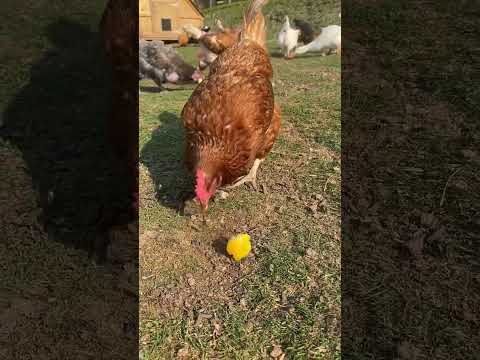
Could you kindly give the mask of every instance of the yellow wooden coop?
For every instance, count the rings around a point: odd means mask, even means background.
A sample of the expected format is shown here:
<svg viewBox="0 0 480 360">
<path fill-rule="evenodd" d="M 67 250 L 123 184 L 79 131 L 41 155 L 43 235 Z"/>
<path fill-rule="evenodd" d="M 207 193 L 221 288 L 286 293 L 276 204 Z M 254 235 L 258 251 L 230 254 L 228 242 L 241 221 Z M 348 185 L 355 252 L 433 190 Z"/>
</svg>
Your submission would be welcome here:
<svg viewBox="0 0 480 360">
<path fill-rule="evenodd" d="M 185 36 L 182 27 L 187 24 L 191 24 L 197 27 L 202 27 L 204 22 L 204 16 L 195 0 L 139 0 L 139 37 L 148 40 L 178 41 L 181 35 Z"/>
</svg>

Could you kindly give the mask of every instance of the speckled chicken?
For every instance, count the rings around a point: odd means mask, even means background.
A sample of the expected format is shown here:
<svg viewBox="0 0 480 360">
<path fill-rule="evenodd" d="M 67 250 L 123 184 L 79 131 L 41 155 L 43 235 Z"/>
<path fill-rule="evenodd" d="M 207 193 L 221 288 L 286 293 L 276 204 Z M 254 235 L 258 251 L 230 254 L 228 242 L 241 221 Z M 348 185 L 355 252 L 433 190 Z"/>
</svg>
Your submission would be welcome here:
<svg viewBox="0 0 480 360">
<path fill-rule="evenodd" d="M 204 78 L 202 73 L 186 62 L 182 58 L 171 46 L 167 46 L 161 41 L 148 41 L 141 39 L 139 42 L 139 70 L 140 78 L 145 77 L 151 78 L 159 86 L 166 82 L 173 83 L 185 83 L 193 81 L 197 82 Z"/>
<path fill-rule="evenodd" d="M 216 61 L 211 64 L 209 77 L 197 87 L 183 109 L 182 116 L 186 134 L 185 162 L 187 167 L 195 176 L 195 195 L 204 213 L 208 209 L 209 200 L 220 187 L 234 187 L 249 181 L 256 187 L 256 174 L 260 163 L 264 160 L 271 149 L 280 131 L 280 112 L 274 101 L 274 95 L 271 83 L 273 72 L 265 42 L 266 36 L 265 21 L 260 9 L 268 0 L 252 0 L 247 9 L 239 41 L 221 53 Z"/>
<path fill-rule="evenodd" d="M 316 35 L 311 24 L 303 20 L 299 19 L 295 19 L 294 18 L 293 23 L 295 27 L 296 28 L 300 30 L 298 41 L 304 44 L 307 44 L 313 41 Z"/>
</svg>

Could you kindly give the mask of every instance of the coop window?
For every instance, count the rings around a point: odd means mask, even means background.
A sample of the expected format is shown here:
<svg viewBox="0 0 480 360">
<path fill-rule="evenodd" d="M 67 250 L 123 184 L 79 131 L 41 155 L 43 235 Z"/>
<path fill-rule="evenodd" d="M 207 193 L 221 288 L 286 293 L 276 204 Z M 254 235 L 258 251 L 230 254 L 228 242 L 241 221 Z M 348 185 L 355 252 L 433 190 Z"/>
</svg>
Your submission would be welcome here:
<svg viewBox="0 0 480 360">
<path fill-rule="evenodd" d="M 162 29 L 164 31 L 172 31 L 172 28 L 171 19 L 161 19 Z"/>
</svg>

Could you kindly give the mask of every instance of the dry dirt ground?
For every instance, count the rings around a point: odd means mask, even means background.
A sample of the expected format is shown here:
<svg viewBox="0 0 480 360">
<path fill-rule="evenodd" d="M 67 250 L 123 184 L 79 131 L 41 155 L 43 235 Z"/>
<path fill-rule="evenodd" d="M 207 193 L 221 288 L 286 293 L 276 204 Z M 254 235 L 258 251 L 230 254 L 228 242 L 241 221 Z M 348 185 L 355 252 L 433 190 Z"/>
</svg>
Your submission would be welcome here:
<svg viewBox="0 0 480 360">
<path fill-rule="evenodd" d="M 101 266 L 95 264 L 86 251 L 95 241 L 95 221 L 101 204 L 113 203 L 121 197 L 112 183 L 111 165 L 103 126 L 108 104 L 108 89 L 97 30 L 104 3 L 79 1 L 38 1 L 33 4 L 27 1 L 2 1 L 2 11 L 9 15 L 2 24 L 0 109 L 0 359 L 99 359 L 99 354 L 105 359 L 131 359 L 137 356 L 138 283 L 137 270 L 138 241 L 135 230 L 117 229 L 111 234 L 113 241 L 109 250 L 111 261 Z"/>
<path fill-rule="evenodd" d="M 479 352 L 479 286 L 478 237 L 479 171 L 478 80 L 478 71 L 473 64 L 478 63 L 478 11 L 465 2 L 422 2 L 361 1 L 344 3 L 349 24 L 343 33 L 342 142 L 342 324 L 342 355 L 352 358 L 365 353 L 365 358 L 386 359 L 476 359 Z"/>
</svg>

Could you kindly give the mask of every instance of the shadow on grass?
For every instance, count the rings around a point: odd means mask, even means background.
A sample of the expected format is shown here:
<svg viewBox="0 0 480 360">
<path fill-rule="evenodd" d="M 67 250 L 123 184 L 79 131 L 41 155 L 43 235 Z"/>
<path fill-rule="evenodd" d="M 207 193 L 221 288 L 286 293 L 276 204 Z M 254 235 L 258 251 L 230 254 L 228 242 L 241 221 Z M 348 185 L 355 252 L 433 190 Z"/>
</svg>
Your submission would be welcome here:
<svg viewBox="0 0 480 360">
<path fill-rule="evenodd" d="M 274 51 L 270 52 L 270 57 L 275 58 L 280 58 L 278 59 L 284 58 L 283 52 L 282 54 L 281 52 L 277 50 L 278 51 Z"/>
<path fill-rule="evenodd" d="M 0 214 L 6 214 L 6 223 L 0 215 L 0 256 L 2 260 L 2 288 L 7 290 L 2 296 L 0 308 L 2 319 L 0 342 L 0 358 L 86 358 L 101 353 L 104 358 L 131 359 L 138 355 L 138 298 L 134 294 L 138 287 L 135 261 L 138 256 L 138 240 L 118 232 L 115 237 L 113 252 L 116 262 L 110 261 L 102 266 L 93 266 L 82 251 L 71 251 L 63 244 L 91 251 L 103 258 L 107 238 L 104 231 L 99 232 L 98 221 L 103 212 L 128 194 L 124 175 L 113 166 L 113 156 L 106 134 L 106 121 L 110 105 L 109 66 L 104 62 L 98 33 L 86 26 L 69 19 L 59 19 L 59 14 L 54 11 L 45 15 L 35 14 L 44 23 L 39 34 L 31 30 L 27 35 L 41 40 L 40 48 L 33 49 L 38 57 L 34 64 L 23 65 L 22 61 L 30 54 L 31 48 L 22 48 L 25 39 L 15 38 L 18 49 L 18 65 L 11 61 L 6 69 L 13 72 L 28 65 L 29 82 L 18 90 L 2 115 L 4 126 L 0 128 L 0 153 L 9 155 L 0 172 L 0 183 L 17 185 L 0 193 Z M 133 265 L 130 278 L 125 277 L 124 264 Z M 99 14 L 95 10 L 85 15 L 95 17 Z M 48 237 L 36 226 L 40 222 Z M 17 303 L 24 304 L 24 310 L 18 311 Z M 100 330 L 107 323 L 108 331 Z M 37 209 L 42 212 L 37 220 Z M 30 21 L 28 12 L 25 21 Z"/>
<path fill-rule="evenodd" d="M 326 57 L 335 56 L 336 54 L 335 53 L 329 54 L 323 54 L 320 52 L 309 52 L 304 54 L 298 55 L 291 59 L 285 59 L 283 54 L 279 52 L 271 52 L 270 55 L 271 58 L 284 59 L 285 61 L 289 61 L 291 62 L 295 60 L 296 59 L 307 58 Z"/>
<path fill-rule="evenodd" d="M 155 186 L 157 198 L 163 206 L 182 212 L 185 201 L 193 198 L 193 180 L 183 163 L 184 141 L 184 132 L 180 118 L 176 115 L 170 112 L 164 112 L 159 115 L 160 126 L 154 130 L 149 141 L 145 144 L 140 153 L 140 162 L 144 164 L 148 169 Z"/>
<path fill-rule="evenodd" d="M 125 182 L 111 164 L 115 164 L 106 135 L 106 120 L 109 109 L 109 66 L 104 62 L 99 34 L 86 26 L 67 19 L 60 19 L 46 26 L 45 32 L 51 44 L 41 59 L 32 66 L 30 73 L 30 82 L 20 90 L 4 112 L 4 126 L 0 131 L 1 138 L 20 150 L 26 162 L 38 195 L 38 201 L 43 213 L 41 221 L 50 238 L 68 245 L 93 251 L 97 237 L 97 223 L 105 207 L 115 206 L 116 199 L 126 199 Z"/>
<path fill-rule="evenodd" d="M 166 83 L 162 85 L 163 89 L 157 86 L 146 86 L 142 85 L 138 87 L 141 92 L 152 93 L 158 93 L 164 91 L 172 91 L 179 90 L 194 89 L 197 84 L 194 82 L 180 82 L 182 83 L 172 84 Z"/>
<path fill-rule="evenodd" d="M 213 247 L 216 253 L 223 256 L 228 256 L 226 249 L 228 241 L 228 238 L 223 236 L 216 239 L 213 243 Z"/>
<path fill-rule="evenodd" d="M 160 87 L 156 86 L 140 86 L 139 89 L 141 92 L 154 93 L 158 93 L 162 91 L 162 89 Z"/>
</svg>

